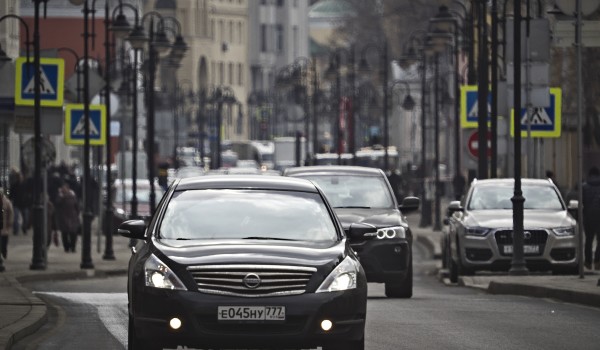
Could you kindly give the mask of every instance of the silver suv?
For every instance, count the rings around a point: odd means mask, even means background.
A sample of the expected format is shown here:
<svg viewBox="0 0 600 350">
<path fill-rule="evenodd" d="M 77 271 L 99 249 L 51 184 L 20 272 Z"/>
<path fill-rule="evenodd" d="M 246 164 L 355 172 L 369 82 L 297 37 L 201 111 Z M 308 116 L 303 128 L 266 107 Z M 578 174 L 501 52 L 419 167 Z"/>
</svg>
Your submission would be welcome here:
<svg viewBox="0 0 600 350">
<path fill-rule="evenodd" d="M 447 221 L 448 226 L 443 241 L 445 251 L 446 263 L 450 271 L 450 280 L 455 283 L 460 275 L 469 275 L 479 270 L 506 271 L 510 268 L 513 250 L 513 220 L 512 199 L 514 192 L 514 179 L 489 179 L 485 180 L 474 180 L 462 202 L 451 202 L 448 208 L 449 217 Z M 563 274 L 576 274 L 578 270 L 577 247 L 577 231 L 576 222 L 571 212 L 577 209 L 578 201 L 571 201 L 568 208 L 557 188 L 550 180 L 540 179 L 522 179 L 522 189 L 524 201 L 524 251 L 527 267 L 531 270 L 550 270 L 554 273 Z"/>
</svg>

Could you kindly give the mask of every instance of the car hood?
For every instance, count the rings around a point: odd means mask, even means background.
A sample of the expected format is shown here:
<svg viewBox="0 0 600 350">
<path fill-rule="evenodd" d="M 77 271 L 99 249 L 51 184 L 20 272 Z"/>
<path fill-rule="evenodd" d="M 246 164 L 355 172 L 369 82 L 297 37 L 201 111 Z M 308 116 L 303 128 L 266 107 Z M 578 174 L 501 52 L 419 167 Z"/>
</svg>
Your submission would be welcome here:
<svg viewBox="0 0 600 350">
<path fill-rule="evenodd" d="M 575 225 L 575 221 L 566 211 L 548 210 L 524 210 L 524 228 L 546 228 L 565 227 Z M 466 226 L 476 226 L 490 228 L 500 228 L 513 227 L 513 214 L 512 210 L 480 210 L 469 212 L 465 215 L 464 222 Z"/>
<path fill-rule="evenodd" d="M 153 245 L 170 259 L 181 265 L 228 264 L 259 264 L 264 263 L 280 265 L 315 266 L 321 266 L 333 262 L 341 261 L 348 253 L 345 240 L 324 243 L 300 241 L 228 240 L 204 240 L 182 241 L 159 239 L 153 239 Z"/>
<path fill-rule="evenodd" d="M 398 209 L 371 209 L 349 208 L 334 208 L 335 211 L 344 229 L 347 230 L 352 223 L 364 223 L 373 225 L 378 228 L 382 227 L 397 226 L 403 224 L 403 218 Z"/>
</svg>

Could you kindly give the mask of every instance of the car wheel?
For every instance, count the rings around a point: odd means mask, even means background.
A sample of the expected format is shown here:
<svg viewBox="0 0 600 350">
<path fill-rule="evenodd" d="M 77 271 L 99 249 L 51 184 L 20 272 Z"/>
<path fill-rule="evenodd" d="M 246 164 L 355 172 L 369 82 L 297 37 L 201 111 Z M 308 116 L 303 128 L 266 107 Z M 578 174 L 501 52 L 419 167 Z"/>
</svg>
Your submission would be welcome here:
<svg viewBox="0 0 600 350">
<path fill-rule="evenodd" d="M 326 345 L 321 348 L 324 350 L 364 350 L 364 335 L 363 338 L 359 340 L 353 341 L 347 341 L 343 342 L 341 341 L 335 344 Z"/>
<path fill-rule="evenodd" d="M 385 293 L 387 297 L 394 298 L 411 298 L 413 293 L 413 270 L 412 261 L 411 261 L 407 270 L 407 274 L 405 279 L 400 283 L 385 282 Z"/>
</svg>

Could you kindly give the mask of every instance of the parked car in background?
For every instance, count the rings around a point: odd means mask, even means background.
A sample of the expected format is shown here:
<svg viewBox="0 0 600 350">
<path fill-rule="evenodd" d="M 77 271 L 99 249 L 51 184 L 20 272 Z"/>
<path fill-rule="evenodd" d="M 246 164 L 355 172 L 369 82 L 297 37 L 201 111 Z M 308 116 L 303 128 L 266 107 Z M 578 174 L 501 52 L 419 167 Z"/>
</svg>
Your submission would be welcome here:
<svg viewBox="0 0 600 350">
<path fill-rule="evenodd" d="M 184 166 L 186 167 L 182 167 L 178 168 L 173 176 L 173 180 L 177 178 L 182 179 L 180 178 L 185 178 L 197 176 L 202 176 L 206 173 L 205 172 L 203 168 L 198 166 Z"/>
<path fill-rule="evenodd" d="M 113 198 L 114 204 L 114 228 L 118 227 L 123 222 L 132 218 L 131 206 L 131 202 L 133 198 L 133 183 L 132 179 L 117 179 L 114 183 L 114 194 Z M 149 220 L 150 216 L 150 183 L 148 179 L 136 179 L 136 186 L 137 210 L 137 218 Z M 158 203 L 164 193 L 163 189 L 158 185 L 158 181 L 155 181 L 155 187 L 156 203 Z"/>
<path fill-rule="evenodd" d="M 505 271 L 510 269 L 513 253 L 513 212 L 511 199 L 514 193 L 514 179 L 497 179 L 473 180 L 463 202 L 455 201 L 451 202 L 448 207 L 449 217 L 445 222 L 449 225 L 442 242 L 446 264 L 450 271 L 450 280 L 456 282 L 459 275 L 471 275 L 480 270 Z M 555 185 L 547 179 L 522 179 L 522 190 L 524 199 L 524 257 L 529 270 L 549 270 L 557 274 L 578 274 L 577 247 L 578 234 L 576 222 L 570 211 L 576 210 L 578 203 L 573 200 L 567 207 Z"/>
<path fill-rule="evenodd" d="M 399 206 L 388 180 L 381 169 L 376 168 L 349 166 L 313 166 L 289 168 L 284 171 L 283 175 L 311 180 L 323 190 L 347 232 L 356 224 L 368 225 L 372 229 L 362 235 L 350 235 L 351 246 L 356 251 L 365 270 L 369 282 L 385 283 L 385 294 L 389 297 L 411 298 L 413 293 L 412 233 L 402 213 L 419 209 L 420 201 L 417 197 L 406 197 Z"/>
<path fill-rule="evenodd" d="M 123 236 L 140 240 L 130 260 L 128 278 L 129 349 L 196 348 L 312 348 L 320 346 L 325 350 L 363 350 L 367 294 L 367 283 L 364 271 L 348 241 L 341 225 L 321 190 L 310 181 L 299 179 L 247 175 L 233 176 L 208 176 L 175 180 L 149 224 L 139 220 L 127 221 L 121 225 L 119 231 Z M 348 235 L 361 236 L 372 228 L 358 224 L 349 228 Z"/>
</svg>

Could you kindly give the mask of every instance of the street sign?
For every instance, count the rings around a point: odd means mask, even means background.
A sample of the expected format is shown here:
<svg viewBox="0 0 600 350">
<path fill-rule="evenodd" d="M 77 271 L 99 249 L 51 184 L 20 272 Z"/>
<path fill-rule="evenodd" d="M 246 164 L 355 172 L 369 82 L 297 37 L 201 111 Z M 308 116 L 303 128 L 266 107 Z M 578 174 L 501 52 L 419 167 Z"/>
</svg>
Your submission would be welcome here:
<svg viewBox="0 0 600 350">
<path fill-rule="evenodd" d="M 64 60 L 59 58 L 40 58 L 40 105 L 46 107 L 63 107 L 64 85 Z M 32 58 L 28 62 L 26 57 L 19 57 L 16 61 L 15 100 L 16 105 L 29 106 L 33 106 L 35 102 L 34 66 Z"/>
<path fill-rule="evenodd" d="M 476 159 L 478 159 L 479 155 L 479 140 L 478 131 L 474 131 L 469 137 L 468 139 L 467 146 L 469 153 L 469 155 L 475 158 Z M 488 130 L 487 137 L 487 154 L 488 158 L 492 156 L 491 147 L 491 140 L 492 134 Z"/>
<path fill-rule="evenodd" d="M 561 136 L 561 118 L 562 96 L 562 92 L 560 88 L 550 88 L 550 106 L 545 108 L 541 107 L 533 107 L 531 110 L 530 122 L 531 132 L 531 137 L 540 138 L 556 138 Z M 521 137 L 527 137 L 528 132 L 527 128 L 527 109 L 523 108 L 521 111 Z M 514 138 L 514 108 L 511 112 L 511 120 L 510 133 Z"/>
<path fill-rule="evenodd" d="M 83 104 L 68 104 L 65 108 L 65 144 L 70 145 L 84 145 L 85 141 L 85 129 L 84 106 Z M 105 145 L 107 137 L 106 134 L 106 105 L 90 105 L 89 117 L 90 121 L 89 126 L 89 135 L 90 145 L 97 146 Z"/>
<path fill-rule="evenodd" d="M 461 116 L 460 120 L 461 128 L 476 128 L 478 125 L 478 86 L 474 85 L 462 85 L 460 91 L 461 89 L 461 101 L 460 110 Z M 487 109 L 490 114 L 491 112 L 491 94 L 488 94 L 488 104 Z M 488 122 L 489 120 L 489 115 L 488 113 Z"/>
</svg>

